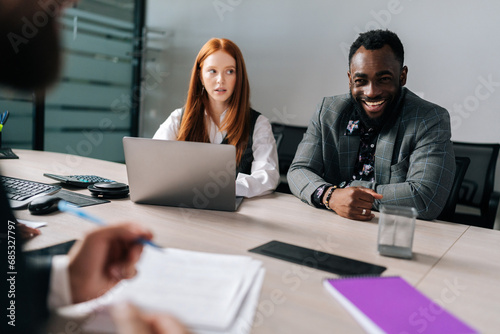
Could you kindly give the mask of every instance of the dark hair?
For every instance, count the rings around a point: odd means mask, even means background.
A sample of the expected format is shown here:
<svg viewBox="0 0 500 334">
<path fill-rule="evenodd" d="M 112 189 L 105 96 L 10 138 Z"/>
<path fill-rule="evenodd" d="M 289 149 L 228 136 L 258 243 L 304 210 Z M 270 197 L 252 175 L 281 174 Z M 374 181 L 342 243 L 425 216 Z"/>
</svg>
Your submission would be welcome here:
<svg viewBox="0 0 500 334">
<path fill-rule="evenodd" d="M 48 26 L 40 28 L 35 37 L 19 47 L 19 52 L 16 53 L 12 47 L 3 48 L 7 43 L 2 42 L 0 60 L 2 68 L 0 76 L 0 84 L 9 86 L 16 89 L 27 91 L 42 89 L 55 83 L 59 77 L 60 69 L 60 45 L 57 31 L 55 26 L 51 27 Z M 4 31 L 0 30 L 0 36 L 4 37 Z M 18 36 L 24 36 L 19 33 Z"/>
<path fill-rule="evenodd" d="M 33 22 L 39 13 L 46 14 L 46 9 L 36 0 L 22 2 L 0 1 L 0 85 L 4 85 L 21 90 L 30 91 L 42 88 L 54 83 L 59 78 L 60 64 L 60 57 L 59 24 L 56 15 L 46 15 L 46 21 L 42 26 Z M 58 2 L 54 2 L 58 8 Z"/>
<path fill-rule="evenodd" d="M 377 50 L 382 48 L 383 46 L 388 45 L 391 47 L 396 58 L 399 62 L 402 68 L 404 61 L 404 49 L 402 44 L 399 38 L 395 33 L 388 30 L 382 30 L 373 30 L 360 34 L 350 47 L 349 56 L 349 68 L 350 68 L 352 57 L 361 46 L 368 50 Z"/>
</svg>

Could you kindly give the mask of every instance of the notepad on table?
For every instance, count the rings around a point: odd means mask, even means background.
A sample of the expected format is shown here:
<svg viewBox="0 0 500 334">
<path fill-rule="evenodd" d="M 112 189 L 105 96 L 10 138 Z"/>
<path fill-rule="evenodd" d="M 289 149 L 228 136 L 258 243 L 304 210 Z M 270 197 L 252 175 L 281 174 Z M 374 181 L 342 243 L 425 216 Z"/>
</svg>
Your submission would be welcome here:
<svg viewBox="0 0 500 334">
<path fill-rule="evenodd" d="M 100 298 L 66 311 L 69 315 L 92 312 L 94 316 L 84 325 L 84 330 L 90 332 L 113 333 L 115 329 L 106 306 L 127 301 L 146 311 L 163 312 L 175 316 L 195 334 L 250 333 L 264 277 L 264 269 L 261 262 L 247 256 L 208 253 L 169 248 L 165 248 L 160 253 L 146 247 L 137 265 L 138 273 L 136 277 L 130 280 L 125 280 Z"/>
<path fill-rule="evenodd" d="M 439 333 L 477 333 L 477 331 L 470 327 L 435 303 L 400 277 L 354 277 L 350 278 L 327 279 L 323 282 L 326 289 L 343 305 L 368 333 L 424 333 L 428 334 Z"/>
</svg>

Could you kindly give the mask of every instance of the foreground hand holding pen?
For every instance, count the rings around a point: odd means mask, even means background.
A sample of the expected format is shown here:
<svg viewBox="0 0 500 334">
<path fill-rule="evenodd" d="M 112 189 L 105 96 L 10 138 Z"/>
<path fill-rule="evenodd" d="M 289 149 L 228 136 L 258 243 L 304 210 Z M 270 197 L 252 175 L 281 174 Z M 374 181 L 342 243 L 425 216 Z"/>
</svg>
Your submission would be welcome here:
<svg viewBox="0 0 500 334">
<path fill-rule="evenodd" d="M 123 279 L 133 278 L 137 274 L 136 264 L 142 256 L 143 244 L 136 241 L 140 239 L 149 240 L 153 237 L 152 233 L 141 226 L 133 223 L 122 223 L 101 227 L 92 231 L 74 245 L 68 254 L 68 265 L 69 287 L 71 295 L 71 303 L 81 303 L 99 297 L 107 292 Z"/>
<path fill-rule="evenodd" d="M 152 234 L 138 225 L 129 223 L 106 226 L 102 220 L 62 200 L 58 204 L 60 211 L 71 213 L 82 218 L 103 226 L 87 235 L 84 239 L 73 247 L 68 255 L 70 260 L 69 269 L 71 291 L 73 303 L 83 302 L 98 297 L 108 291 L 122 279 L 126 279 L 134 277 L 136 273 L 135 265 L 141 256 L 143 245 L 146 244 L 160 250 L 159 246 L 150 241 Z M 118 333 L 123 334 L 141 333 L 148 334 L 189 334 L 188 329 L 180 322 L 170 315 L 161 313 L 144 313 L 134 306 L 127 304 L 120 304 L 112 307 L 112 316 L 117 327 Z"/>
<path fill-rule="evenodd" d="M 106 223 L 101 219 L 88 213 L 83 210 L 79 209 L 75 206 L 61 199 L 58 204 L 58 209 L 63 212 L 67 212 L 77 216 L 81 218 L 95 223 L 102 226 L 106 226 Z M 163 249 L 161 247 L 150 240 L 139 238 L 136 242 L 149 245 L 159 250 Z"/>
</svg>

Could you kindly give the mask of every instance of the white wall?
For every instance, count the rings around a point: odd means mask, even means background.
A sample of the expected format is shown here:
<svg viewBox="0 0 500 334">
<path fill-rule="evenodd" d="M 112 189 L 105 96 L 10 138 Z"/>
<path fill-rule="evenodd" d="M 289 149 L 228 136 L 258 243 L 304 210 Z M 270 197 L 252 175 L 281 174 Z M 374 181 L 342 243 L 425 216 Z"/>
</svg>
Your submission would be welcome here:
<svg viewBox="0 0 500 334">
<path fill-rule="evenodd" d="M 406 57 L 405 62 L 409 69 L 407 87 L 427 99 L 448 109 L 452 117 L 453 141 L 500 142 L 500 44 L 498 36 L 500 29 L 500 2 L 495 0 L 485 1 L 451 0 L 357 0 L 353 1 L 291 0 L 148 0 L 147 26 L 167 31 L 167 37 L 158 43 L 165 51 L 149 54 L 157 60 L 149 65 L 151 78 L 156 73 L 155 85 L 150 85 L 145 98 L 141 135 L 150 137 L 170 112 L 184 104 L 192 65 L 201 46 L 211 37 L 226 37 L 238 44 L 244 55 L 251 83 L 252 106 L 272 120 L 306 126 L 316 106 L 323 96 L 346 93 L 348 88 L 346 51 L 359 32 L 376 28 L 387 28 L 397 33 L 405 46 Z"/>
<path fill-rule="evenodd" d="M 253 107 L 271 118 L 301 125 L 306 125 L 318 101 L 324 96 L 347 92 L 347 59 L 345 53 L 359 32 L 372 28 L 387 28 L 398 33 L 405 47 L 407 64 L 409 68 L 407 87 L 449 110 L 452 118 L 454 140 L 482 142 L 500 142 L 498 127 L 500 123 L 500 46 L 497 35 L 500 30 L 500 2 L 494 0 L 473 2 L 465 0 L 359 0 L 355 1 L 249 0 L 148 0 L 146 25 L 166 31 L 170 34 L 159 44 L 167 50 L 161 53 L 150 53 L 162 67 L 162 83 L 149 92 L 144 104 L 145 116 L 142 131 L 143 135 L 151 135 L 162 120 L 174 109 L 184 104 L 191 67 L 200 48 L 210 37 L 227 37 L 239 45 L 244 55 L 251 82 Z"/>
</svg>

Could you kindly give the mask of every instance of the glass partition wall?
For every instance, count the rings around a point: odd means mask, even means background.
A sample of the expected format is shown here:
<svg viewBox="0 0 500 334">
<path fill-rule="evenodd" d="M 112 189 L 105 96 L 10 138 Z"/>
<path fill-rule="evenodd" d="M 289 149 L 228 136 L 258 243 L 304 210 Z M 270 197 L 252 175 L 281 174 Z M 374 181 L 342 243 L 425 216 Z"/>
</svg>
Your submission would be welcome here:
<svg viewBox="0 0 500 334">
<path fill-rule="evenodd" d="M 21 94 L 0 88 L 0 111 L 10 110 L 9 121 L 2 132 L 3 147 L 46 150 L 120 162 L 124 161 L 122 143 L 123 136 L 137 135 L 140 100 L 140 84 L 142 61 L 142 38 L 144 7 L 144 0 L 82 0 L 73 8 L 67 9 L 61 19 L 63 44 L 63 68 L 60 82 L 46 93 L 28 94 Z"/>
</svg>

